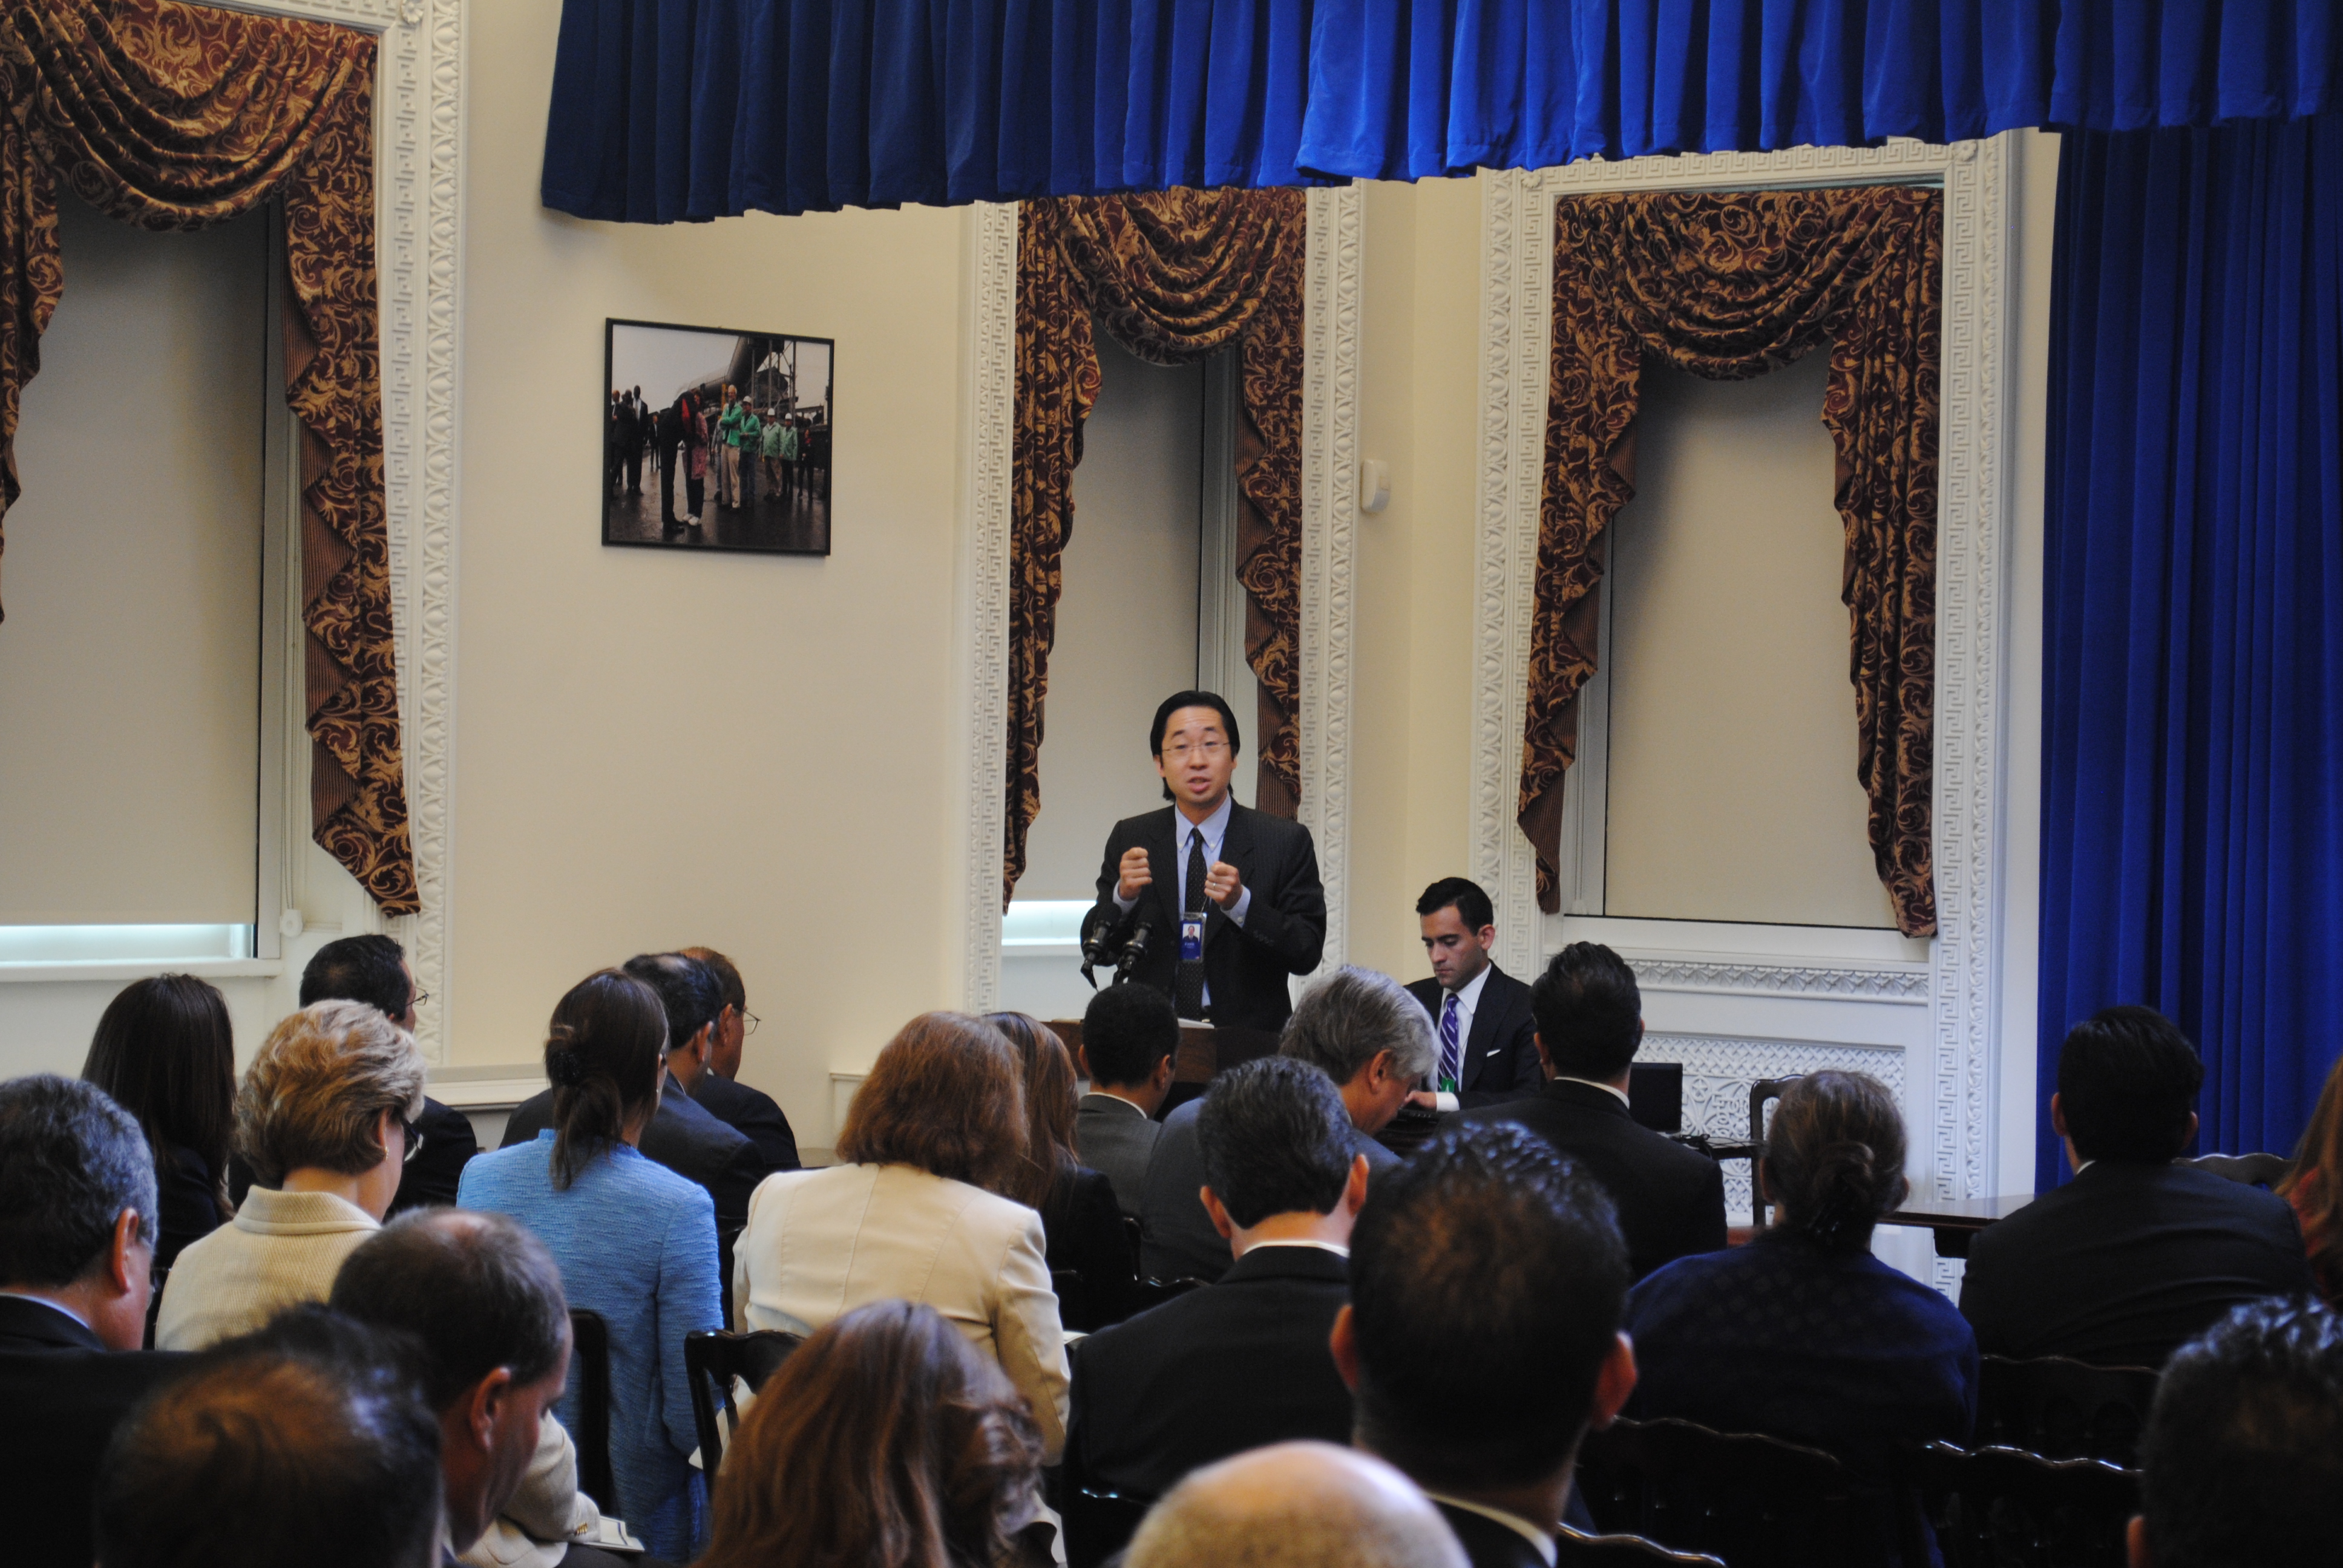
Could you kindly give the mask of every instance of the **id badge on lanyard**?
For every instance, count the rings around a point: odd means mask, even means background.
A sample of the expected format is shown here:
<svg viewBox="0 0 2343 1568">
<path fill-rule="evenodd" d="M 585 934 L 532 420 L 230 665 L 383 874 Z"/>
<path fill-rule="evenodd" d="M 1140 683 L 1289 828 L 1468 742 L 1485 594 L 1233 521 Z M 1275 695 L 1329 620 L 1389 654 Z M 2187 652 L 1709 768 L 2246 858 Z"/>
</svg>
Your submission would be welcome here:
<svg viewBox="0 0 2343 1568">
<path fill-rule="evenodd" d="M 1180 959 L 1182 962 L 1202 961 L 1205 917 L 1202 912 L 1192 912 L 1183 915 L 1181 927 L 1180 942 Z"/>
</svg>

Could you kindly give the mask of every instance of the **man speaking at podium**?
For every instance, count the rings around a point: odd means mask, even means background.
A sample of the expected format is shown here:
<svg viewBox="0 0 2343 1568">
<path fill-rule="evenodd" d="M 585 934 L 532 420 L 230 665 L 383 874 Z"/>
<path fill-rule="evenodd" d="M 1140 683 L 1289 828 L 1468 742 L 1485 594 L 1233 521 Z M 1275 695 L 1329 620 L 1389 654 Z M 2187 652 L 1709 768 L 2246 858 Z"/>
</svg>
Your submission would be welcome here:
<svg viewBox="0 0 2343 1568">
<path fill-rule="evenodd" d="M 1181 1017 L 1230 1028 L 1278 1030 L 1292 1011 L 1287 977 L 1314 970 L 1321 959 L 1326 922 L 1325 904 L 1310 834 L 1302 825 L 1237 805 L 1229 789 L 1242 747 L 1238 725 L 1227 702 L 1215 693 L 1191 690 L 1167 698 L 1154 715 L 1150 743 L 1172 807 L 1120 821 L 1110 834 L 1098 882 L 1098 901 L 1082 922 L 1085 945 L 1102 930 L 1111 959 L 1135 940 L 1145 945 L 1130 978 L 1172 995 Z"/>
</svg>

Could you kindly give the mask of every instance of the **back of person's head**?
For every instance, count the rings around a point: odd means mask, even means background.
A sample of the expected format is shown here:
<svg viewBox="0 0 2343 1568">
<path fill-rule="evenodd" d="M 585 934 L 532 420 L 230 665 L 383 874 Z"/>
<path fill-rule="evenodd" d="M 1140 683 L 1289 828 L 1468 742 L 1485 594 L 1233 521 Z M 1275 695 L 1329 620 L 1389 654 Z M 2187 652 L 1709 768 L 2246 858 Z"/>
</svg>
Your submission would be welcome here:
<svg viewBox="0 0 2343 1568">
<path fill-rule="evenodd" d="M 2142 1491 L 2148 1559 L 2157 1568 L 2267 1568 L 2270 1565 L 2334 1562 L 2343 1539 L 2343 1318 L 2316 1301 L 2268 1299 L 2238 1307 L 2203 1336 L 2175 1352 L 2163 1373 L 2141 1442 Z"/>
<path fill-rule="evenodd" d="M 1614 950 L 1599 943 L 1577 941 L 1558 951 L 1532 987 L 1532 1013 L 1552 1069 L 1557 1075 L 1604 1082 L 1627 1070 L 1642 1041 L 1641 994 L 1632 969 Z"/>
<path fill-rule="evenodd" d="M 551 1016 L 545 1050 L 545 1067 L 553 1090 L 551 1121 L 556 1136 L 549 1171 L 555 1190 L 566 1190 L 594 1159 L 610 1153 L 628 1123 L 657 1102 L 669 1040 L 667 1015 L 656 990 L 620 969 L 605 969 L 585 978 L 562 997 Z"/>
<path fill-rule="evenodd" d="M 1346 965 L 1309 990 L 1299 1001 L 1280 1039 L 1280 1054 L 1314 1064 L 1339 1086 L 1348 1084 L 1384 1051 L 1392 1052 L 1394 1075 L 1413 1081 L 1428 1074 L 1436 1063 L 1436 1043 L 1429 1013 L 1399 982 L 1379 971 Z"/>
<path fill-rule="evenodd" d="M 1340 1093 L 1322 1070 L 1294 1058 L 1271 1057 L 1240 1064 L 1215 1075 L 1199 1109 L 1197 1131 L 1207 1182 L 1238 1227 L 1251 1229 L 1273 1214 L 1332 1212 L 1342 1201 L 1353 1160 L 1351 1121 Z"/>
<path fill-rule="evenodd" d="M 930 1306 L 891 1299 L 857 1308 L 818 1330 L 771 1375 L 740 1428 L 715 1496 L 711 1541 L 698 1568 L 762 1568 L 766 1563 L 867 1563 L 878 1568 L 982 1568 L 1009 1560 L 1009 1527 L 1038 1484 L 1041 1443 L 1028 1408 L 992 1362 Z"/>
<path fill-rule="evenodd" d="M 1163 992 L 1151 986 L 1126 981 L 1104 988 L 1091 998 L 1083 1013 L 1081 1045 L 1096 1086 L 1142 1086 L 1151 1081 L 1160 1062 L 1178 1049 L 1180 1027 L 1174 1004 Z"/>
<path fill-rule="evenodd" d="M 2343 1251 L 2343 1056 L 2330 1069 L 2283 1179 L 2272 1189 L 2293 1203 L 2300 1213 L 2313 1263 L 2323 1276 L 2333 1272 L 2338 1251 Z"/>
<path fill-rule="evenodd" d="M 1453 876 L 1438 879 L 1428 886 L 1416 902 L 1415 911 L 1420 917 L 1432 915 L 1453 906 L 1466 930 L 1476 932 L 1493 925 L 1493 908 L 1488 894 L 1476 883 L 1465 878 Z"/>
<path fill-rule="evenodd" d="M 1148 1513 L 1123 1559 L 1126 1568 L 1188 1568 L 1192 1563 L 1216 1568 L 1466 1568 L 1464 1554 L 1433 1506 L 1398 1471 L 1368 1455 L 1315 1442 L 1282 1443 L 1250 1451 L 1192 1473 Z"/>
<path fill-rule="evenodd" d="M 106 1262 L 122 1211 L 132 1209 L 140 1216 L 140 1238 L 151 1246 L 156 1236 L 156 1178 L 152 1152 L 136 1121 L 102 1091 L 88 1083 L 45 1073 L 0 1081 L 0 1288 L 51 1288 L 69 1285 Z"/>
<path fill-rule="evenodd" d="M 1780 1206 L 1780 1229 L 1833 1251 L 1864 1251 L 1878 1219 L 1896 1209 L 1909 1188 L 1905 1177 L 1907 1135 L 1892 1091 L 1866 1073 L 1826 1070 L 1795 1078 L 1785 1086 L 1771 1117 L 1764 1143 L 1763 1171 L 1770 1199 Z"/>
<path fill-rule="evenodd" d="M 348 1000 L 315 1002 L 282 1020 L 261 1046 L 245 1076 L 236 1101 L 236 1145 L 261 1186 L 277 1187 L 289 1171 L 307 1168 L 355 1175 L 372 1170 L 386 1158 L 377 1122 L 386 1111 L 410 1123 L 422 1112 L 427 1068 L 411 1036 L 372 1005 Z"/>
<path fill-rule="evenodd" d="M 1062 1183 L 1070 1181 L 1081 1164 L 1074 1147 L 1075 1078 L 1071 1057 L 1058 1035 L 1028 1014 L 998 1011 L 984 1017 L 1015 1049 L 1020 1060 L 1027 1117 L 1027 1141 L 1015 1196 L 1029 1206 L 1041 1210 Z"/>
<path fill-rule="evenodd" d="M 2057 1091 L 2066 1131 L 2082 1159 L 2162 1162 L 2180 1155 L 2187 1146 L 2196 1099 L 2203 1079 L 2203 1064 L 2195 1048 L 2170 1020 L 2147 1007 L 2127 1005 L 2107 1008 L 2070 1030 L 2058 1060 Z"/>
<path fill-rule="evenodd" d="M 96 1554 L 104 1568 L 420 1568 L 436 1562 L 441 1518 L 438 1420 L 424 1402 L 406 1346 L 315 1305 L 294 1309 L 255 1334 L 224 1342 L 140 1404 L 116 1431 L 99 1471 L 96 1489 Z"/>
<path fill-rule="evenodd" d="M 723 988 L 711 970 L 701 961 L 679 952 L 637 955 L 623 965 L 623 971 L 653 989 L 665 1011 L 669 1049 L 680 1050 L 721 1013 L 724 1004 Z"/>
<path fill-rule="evenodd" d="M 726 955 L 713 949 L 703 946 L 694 946 L 679 950 L 680 955 L 702 963 L 717 981 L 724 1004 L 730 1006 L 737 1014 L 746 1012 L 745 987 L 739 970 Z"/>
<path fill-rule="evenodd" d="M 136 980 L 117 994 L 101 1015 L 81 1075 L 136 1117 L 159 1159 L 174 1145 L 194 1150 L 216 1175 L 224 1176 L 234 1124 L 235 1073 L 233 1032 L 224 998 L 216 989 L 196 976 L 166 974 Z"/>
<path fill-rule="evenodd" d="M 341 1264 L 329 1298 L 331 1307 L 357 1322 L 409 1334 L 422 1346 L 425 1394 L 434 1411 L 444 1409 L 498 1368 L 509 1369 L 513 1383 L 526 1385 L 548 1377 L 558 1363 L 570 1330 L 559 1269 L 540 1241 L 516 1221 L 494 1211 L 430 1208 L 402 1214 L 361 1243 Z"/>
<path fill-rule="evenodd" d="M 1479 1489 L 1537 1483 L 1571 1459 L 1591 1416 L 1599 1372 L 1615 1347 L 1632 1278 L 1613 1202 L 1599 1182 L 1577 1171 L 1542 1139 L 1512 1123 L 1488 1123 L 1450 1129 L 1375 1179 L 1351 1240 L 1352 1320 L 1359 1366 L 1355 1399 L 1360 1441 L 1428 1486 Z"/>
<path fill-rule="evenodd" d="M 401 945 L 388 936 L 370 933 L 337 939 L 320 947 L 303 971 L 298 1001 L 305 1008 L 319 1001 L 341 1000 L 368 1003 L 394 1020 L 405 1016 L 411 998 L 411 986 L 405 969 Z"/>
<path fill-rule="evenodd" d="M 881 1050 L 850 1104 L 836 1146 L 842 1161 L 865 1164 L 898 1163 L 1012 1196 L 1028 1143 L 1021 1078 L 1014 1050 L 1000 1031 L 978 1017 L 936 1010 L 912 1019 Z"/>
</svg>

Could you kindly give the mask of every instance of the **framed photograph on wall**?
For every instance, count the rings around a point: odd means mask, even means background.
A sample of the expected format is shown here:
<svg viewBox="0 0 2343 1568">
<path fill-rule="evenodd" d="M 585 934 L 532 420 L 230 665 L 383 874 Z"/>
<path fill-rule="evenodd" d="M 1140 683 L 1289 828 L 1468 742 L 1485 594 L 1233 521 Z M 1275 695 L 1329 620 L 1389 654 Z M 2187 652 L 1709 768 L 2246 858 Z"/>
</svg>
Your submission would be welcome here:
<svg viewBox="0 0 2343 1568">
<path fill-rule="evenodd" d="M 609 318 L 606 323 L 606 372 L 602 407 L 602 538 L 604 545 L 827 556 L 830 548 L 834 342 L 830 339 Z"/>
</svg>

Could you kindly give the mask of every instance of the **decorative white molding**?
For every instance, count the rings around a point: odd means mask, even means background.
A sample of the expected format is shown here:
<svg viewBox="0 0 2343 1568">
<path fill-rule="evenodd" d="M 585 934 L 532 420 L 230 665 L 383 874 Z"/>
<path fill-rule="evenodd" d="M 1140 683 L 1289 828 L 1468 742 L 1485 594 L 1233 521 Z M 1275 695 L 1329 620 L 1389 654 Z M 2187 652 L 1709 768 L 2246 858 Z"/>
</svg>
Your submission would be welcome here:
<svg viewBox="0 0 2343 1568">
<path fill-rule="evenodd" d="M 1300 594 L 1300 819 L 1312 835 L 1329 912 L 1321 970 L 1346 962 L 1353 695 L 1353 573 L 1356 543 L 1363 196 L 1355 186 L 1308 192 L 1302 487 L 1304 515 Z"/>
<path fill-rule="evenodd" d="M 1891 968 L 1836 967 L 1789 963 L 1753 964 L 1699 955 L 1661 955 L 1621 950 L 1622 957 L 1631 962 L 1641 990 L 1843 999 L 1926 1005 L 1932 997 L 1932 975 L 1926 966 Z"/>
<path fill-rule="evenodd" d="M 972 209 L 970 419 L 966 493 L 969 540 L 962 588 L 969 659 L 969 788 L 963 985 L 970 1011 L 987 1012 L 997 1007 L 1001 970 L 1001 887 L 1004 855 L 1011 462 L 1015 394 L 1017 209 L 1013 204 L 979 204 Z"/>
<path fill-rule="evenodd" d="M 1801 1075 L 1826 1069 L 1863 1071 L 1883 1081 L 1902 1103 L 1906 1096 L 1906 1052 L 1896 1048 L 1690 1034 L 1650 1034 L 1637 1054 L 1646 1060 L 1682 1062 L 1684 1070 L 1683 1130 L 1721 1141 L 1741 1141 L 1749 1135 L 1747 1094 L 1757 1079 Z M 1748 1161 L 1724 1161 L 1726 1212 L 1734 1223 L 1747 1223 L 1751 1214 L 1751 1184 Z"/>
</svg>

